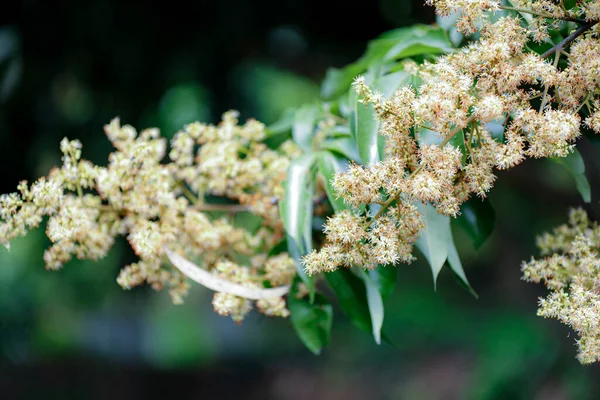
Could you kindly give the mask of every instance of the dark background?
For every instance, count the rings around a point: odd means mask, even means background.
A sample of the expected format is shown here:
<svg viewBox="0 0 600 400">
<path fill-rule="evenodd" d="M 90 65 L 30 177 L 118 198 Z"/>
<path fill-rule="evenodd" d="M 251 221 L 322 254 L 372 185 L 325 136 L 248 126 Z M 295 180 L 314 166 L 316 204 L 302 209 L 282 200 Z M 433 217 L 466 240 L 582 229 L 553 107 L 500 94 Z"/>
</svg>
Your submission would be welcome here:
<svg viewBox="0 0 600 400">
<path fill-rule="evenodd" d="M 428 267 L 420 261 L 400 269 L 397 293 L 387 302 L 385 328 L 397 347 L 375 345 L 370 336 L 353 328 L 341 313 L 336 313 L 331 346 L 319 357 L 312 356 L 296 338 L 288 322 L 254 315 L 239 326 L 213 313 L 208 292 L 195 285 L 185 305 L 172 307 L 166 293 L 155 293 L 145 287 L 123 292 L 115 282 L 119 269 L 134 257 L 124 241 L 119 241 L 106 259 L 98 263 L 76 261 L 57 273 L 43 270 L 42 252 L 48 244 L 42 228 L 15 242 L 10 252 L 0 248 L 0 397 L 9 399 L 206 398 L 341 399 L 385 398 L 426 399 L 592 399 L 600 397 L 600 369 L 576 363 L 573 333 L 556 321 L 535 317 L 537 297 L 545 294 L 543 288 L 520 281 L 519 263 L 534 254 L 535 235 L 565 221 L 568 207 L 583 204 L 571 179 L 562 166 L 538 159 L 501 174 L 490 197 L 499 217 L 493 237 L 477 253 L 459 229 L 457 240 L 466 270 L 481 299 L 475 300 L 459 288 L 449 272 L 443 270 L 435 293 Z M 46 2 L 39 0 L 2 4 L 0 16 L 0 192 L 12 192 L 21 179 L 33 180 L 60 162 L 58 143 L 64 136 L 82 139 L 85 157 L 103 165 L 111 148 L 101 129 L 114 116 L 139 128 L 158 125 L 167 137 L 192 120 L 218 122 L 221 113 L 232 108 L 272 124 L 286 108 L 316 100 L 319 95 L 319 84 L 328 66 L 342 66 L 360 57 L 368 41 L 387 29 L 419 22 L 435 22 L 434 12 L 419 1 L 266 1 L 124 2 L 95 0 Z M 598 188 L 597 146 L 582 138 L 582 150 L 592 187 Z M 597 217 L 598 193 L 594 190 L 593 203 L 586 207 Z"/>
</svg>

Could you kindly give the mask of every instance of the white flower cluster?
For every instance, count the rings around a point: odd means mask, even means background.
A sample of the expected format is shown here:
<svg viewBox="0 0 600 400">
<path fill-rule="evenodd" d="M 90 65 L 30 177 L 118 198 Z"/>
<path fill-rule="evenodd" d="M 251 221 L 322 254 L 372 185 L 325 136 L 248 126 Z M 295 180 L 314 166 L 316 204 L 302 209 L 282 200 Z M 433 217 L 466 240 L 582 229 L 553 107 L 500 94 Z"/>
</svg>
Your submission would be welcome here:
<svg viewBox="0 0 600 400">
<path fill-rule="evenodd" d="M 541 299 L 538 315 L 548 318 L 555 318 L 573 328 L 580 337 L 577 341 L 579 350 L 578 359 L 583 363 L 590 363 L 600 361 L 600 261 L 599 253 L 600 247 L 600 228 L 598 223 L 589 221 L 587 214 L 580 209 L 570 211 L 569 223 L 558 227 L 551 233 L 547 233 L 538 238 L 538 246 L 545 257 L 522 264 L 523 279 L 532 282 L 545 284 L 551 291 L 547 298 Z"/>
<path fill-rule="evenodd" d="M 296 272 L 293 260 L 285 253 L 273 256 L 266 256 L 283 236 L 283 228 L 277 214 L 277 202 L 281 195 L 280 183 L 284 179 L 290 159 L 298 150 L 288 142 L 279 149 L 270 149 L 261 142 L 265 137 L 265 126 L 251 119 L 244 125 L 238 125 L 236 112 L 227 112 L 218 126 L 193 123 L 175 135 L 171 143 L 170 162 L 164 162 L 167 151 L 167 142 L 155 128 L 138 133 L 132 126 L 121 126 L 117 118 L 105 127 L 106 135 L 117 150 L 110 155 L 107 167 L 96 166 L 81 158 L 82 144 L 78 141 L 62 140 L 63 165 L 29 186 L 24 181 L 18 186 L 19 192 L 0 196 L 0 241 L 8 247 L 10 240 L 38 226 L 47 217 L 47 235 L 52 244 L 43 257 L 48 269 L 58 269 L 73 258 L 98 260 L 106 255 L 118 235 L 125 236 L 140 260 L 124 268 L 117 279 L 121 286 L 128 289 L 146 282 L 158 290 L 168 285 L 174 303 L 181 303 L 189 285 L 177 270 L 166 265 L 165 248 L 191 259 L 201 260 L 203 267 L 221 277 L 250 288 L 260 288 L 265 283 L 272 286 L 289 284 Z M 223 293 L 216 293 L 214 303 L 216 311 L 239 322 L 252 307 L 252 303 L 246 299 Z M 288 316 L 284 298 L 257 301 L 257 308 L 268 316 Z M 238 212 L 253 213 L 262 221 L 255 235 L 235 225 L 233 216 Z M 209 204 L 204 201 L 205 195 L 220 196 L 226 204 Z"/>
<path fill-rule="evenodd" d="M 416 75 L 417 87 L 404 86 L 387 98 L 370 88 L 362 77 L 355 79 L 354 86 L 362 102 L 372 105 L 379 122 L 379 133 L 386 138 L 386 160 L 366 167 L 354 166 L 336 176 L 332 183 L 337 193 L 353 210 L 354 224 L 360 224 L 362 234 L 347 230 L 353 241 L 341 240 L 333 224 L 339 223 L 346 230 L 349 218 L 346 214 L 331 219 L 325 231 L 331 244 L 324 248 L 324 254 L 314 253 L 304 259 L 307 272 L 330 271 L 353 262 L 368 268 L 375 263 L 391 264 L 411 260 L 412 244 L 418 237 L 418 230 L 404 237 L 404 242 L 369 247 L 378 227 L 386 226 L 389 237 L 393 238 L 398 225 L 409 221 L 419 228 L 419 216 L 407 206 L 415 202 L 432 203 L 441 214 L 456 216 L 462 204 L 472 196 L 485 197 L 495 182 L 495 169 L 509 169 L 527 158 L 563 157 L 571 153 L 584 125 L 599 132 L 600 42 L 598 38 L 598 20 L 584 15 L 582 10 L 595 9 L 588 3 L 568 11 L 548 0 L 522 0 L 514 7 L 506 7 L 494 0 L 430 0 L 442 16 L 460 10 L 462 17 L 459 27 L 466 32 L 480 31 L 479 39 L 460 50 L 419 67 L 410 62 L 407 69 Z M 543 56 L 531 51 L 528 44 L 541 28 L 543 20 L 573 21 L 580 26 Z M 528 15 L 532 18 L 504 17 L 492 23 L 485 16 L 501 8 Z M 374 203 L 382 207 L 374 216 L 363 217 L 359 210 Z M 354 255 L 347 247 L 365 248 L 369 263 Z M 428 144 L 432 135 L 438 135 L 440 145 Z M 394 248 L 392 257 L 388 252 L 389 245 Z M 390 211 L 395 204 L 400 213 Z M 545 59 L 554 56 L 554 63 Z"/>
</svg>

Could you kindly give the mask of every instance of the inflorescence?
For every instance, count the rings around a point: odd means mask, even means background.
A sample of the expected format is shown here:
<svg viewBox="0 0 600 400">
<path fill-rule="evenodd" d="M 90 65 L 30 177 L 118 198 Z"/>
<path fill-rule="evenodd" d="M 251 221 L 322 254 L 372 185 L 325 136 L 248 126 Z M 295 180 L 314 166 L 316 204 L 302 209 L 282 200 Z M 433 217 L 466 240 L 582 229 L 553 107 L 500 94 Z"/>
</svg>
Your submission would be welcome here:
<svg viewBox="0 0 600 400">
<path fill-rule="evenodd" d="M 352 84 L 362 103 L 373 107 L 386 143 L 384 160 L 364 166 L 353 164 L 332 179 L 332 187 L 349 208 L 328 218 L 324 230 L 328 242 L 301 260 L 308 275 L 356 266 L 367 268 L 413 261 L 413 247 L 424 225 L 415 203 L 431 203 L 442 215 L 457 216 L 461 205 L 472 196 L 485 197 L 496 180 L 495 171 L 512 168 L 527 158 L 564 157 L 571 153 L 584 128 L 600 133 L 600 2 L 583 0 L 569 10 L 558 0 L 515 0 L 510 7 L 497 0 L 427 0 L 441 16 L 459 12 L 458 30 L 466 35 L 479 32 L 478 39 L 450 54 L 420 65 L 407 61 L 404 69 L 413 75 L 413 85 L 401 87 L 388 98 L 373 90 L 361 76 Z M 116 149 L 105 168 L 82 159 L 81 142 L 62 140 L 63 165 L 32 184 L 20 182 L 18 192 L 0 196 L 0 241 L 8 247 L 11 240 L 40 225 L 47 217 L 47 234 L 52 244 L 43 256 L 48 269 L 58 269 L 74 257 L 97 260 L 105 256 L 119 235 L 126 237 L 140 260 L 122 269 L 117 282 L 126 289 L 146 282 L 156 289 L 168 286 L 174 302 L 179 304 L 189 287 L 180 272 L 166 265 L 165 249 L 194 260 L 217 277 L 251 288 L 288 285 L 296 275 L 295 263 L 287 253 L 274 254 L 272 250 L 286 236 L 277 210 L 289 162 L 301 152 L 291 140 L 274 149 L 267 146 L 265 125 L 253 120 L 239 126 L 236 112 L 227 112 L 218 126 L 190 123 L 168 143 L 155 128 L 139 132 L 115 119 L 104 130 Z M 578 331 L 581 362 L 600 360 L 600 280 L 599 267 L 600 229 L 581 211 L 573 211 L 568 225 L 542 237 L 538 244 L 548 258 L 523 265 L 524 279 L 545 283 L 553 293 L 541 302 L 540 315 L 558 318 Z M 249 299 L 218 291 L 212 301 L 217 312 L 240 322 L 253 306 Z M 288 316 L 284 298 L 256 301 L 257 308 L 267 315 Z M 569 35 L 540 55 L 529 47 L 550 42 L 550 29 L 569 28 Z M 261 220 L 256 232 L 235 225 L 233 215 L 246 212 Z M 501 9 L 508 14 L 499 18 L 493 14 Z"/>
<path fill-rule="evenodd" d="M 299 152 L 292 142 L 286 142 L 276 150 L 270 149 L 262 142 L 266 136 L 264 125 L 252 119 L 240 127 L 236 112 L 227 112 L 218 126 L 193 123 L 175 135 L 171 143 L 168 162 L 163 162 L 167 152 L 167 142 L 155 128 L 138 133 L 129 125 L 121 126 L 117 118 L 105 127 L 106 135 L 117 150 L 110 155 L 108 167 L 101 167 L 81 158 L 82 146 L 80 142 L 64 139 L 61 143 L 63 165 L 31 185 L 21 181 L 18 187 L 19 192 L 0 196 L 0 241 L 8 247 L 10 240 L 38 226 L 47 216 L 47 235 L 52 244 L 43 257 L 48 269 L 58 269 L 73 258 L 98 260 L 106 255 L 118 235 L 125 236 L 140 260 L 123 268 L 117 280 L 122 287 L 128 289 L 146 282 L 158 291 L 168 285 L 173 302 L 180 304 L 189 287 L 181 273 L 166 264 L 165 247 L 190 259 L 201 261 L 202 266 L 220 277 L 245 286 L 261 288 L 264 284 L 279 285 L 289 284 L 296 273 L 294 262 L 287 254 L 267 255 L 283 236 L 283 228 L 278 217 L 277 202 L 282 195 L 281 185 L 291 158 Z M 216 293 L 213 302 L 216 311 L 239 322 L 253 306 L 249 300 L 224 293 Z M 283 298 L 257 301 L 257 308 L 268 315 L 285 316 L 289 314 Z M 251 213 L 261 219 L 260 227 L 253 233 L 235 225 L 233 215 L 240 212 Z M 207 194 L 226 199 L 227 203 L 208 204 L 203 200 Z"/>
</svg>

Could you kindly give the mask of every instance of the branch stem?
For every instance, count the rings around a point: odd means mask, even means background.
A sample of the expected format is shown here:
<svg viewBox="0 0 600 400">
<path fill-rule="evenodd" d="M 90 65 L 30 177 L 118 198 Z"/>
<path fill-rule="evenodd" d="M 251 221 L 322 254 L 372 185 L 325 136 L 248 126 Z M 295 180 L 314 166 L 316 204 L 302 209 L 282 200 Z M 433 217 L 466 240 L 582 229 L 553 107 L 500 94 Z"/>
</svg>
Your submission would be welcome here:
<svg viewBox="0 0 600 400">
<path fill-rule="evenodd" d="M 554 54 L 559 53 L 570 44 L 577 38 L 590 29 L 600 21 L 590 21 L 586 22 L 568 36 L 562 41 L 541 55 L 541 58 L 548 58 Z"/>
</svg>

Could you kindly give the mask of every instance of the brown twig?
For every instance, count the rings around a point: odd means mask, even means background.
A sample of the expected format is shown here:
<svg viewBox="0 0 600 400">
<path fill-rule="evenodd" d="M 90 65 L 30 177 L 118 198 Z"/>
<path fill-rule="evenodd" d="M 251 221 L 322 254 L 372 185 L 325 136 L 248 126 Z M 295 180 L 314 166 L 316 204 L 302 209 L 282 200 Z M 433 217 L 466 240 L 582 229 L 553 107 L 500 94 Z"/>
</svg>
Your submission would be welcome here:
<svg viewBox="0 0 600 400">
<path fill-rule="evenodd" d="M 570 44 L 577 38 L 590 29 L 600 21 L 589 21 L 582 25 L 563 40 L 541 55 L 542 58 L 546 58 L 558 53 L 559 53 Z"/>
</svg>

